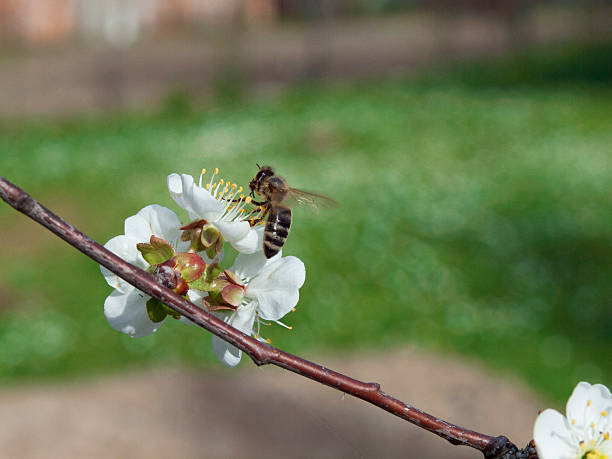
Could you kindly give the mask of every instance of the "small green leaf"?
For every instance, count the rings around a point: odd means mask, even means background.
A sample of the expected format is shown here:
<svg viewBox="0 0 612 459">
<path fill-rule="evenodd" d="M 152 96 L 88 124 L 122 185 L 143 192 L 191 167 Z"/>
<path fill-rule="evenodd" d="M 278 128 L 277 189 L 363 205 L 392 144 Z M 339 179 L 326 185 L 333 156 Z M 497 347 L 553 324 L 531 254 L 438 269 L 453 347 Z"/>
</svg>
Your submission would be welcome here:
<svg viewBox="0 0 612 459">
<path fill-rule="evenodd" d="M 169 315 L 175 319 L 179 319 L 181 316 L 181 314 L 180 314 L 164 304 L 161 305 L 165 308 L 167 315 Z"/>
<path fill-rule="evenodd" d="M 141 253 L 144 259 L 152 266 L 163 263 L 174 256 L 174 249 L 169 243 L 162 239 L 153 235 L 152 235 L 149 243 L 138 243 L 137 248 Z"/>
<path fill-rule="evenodd" d="M 152 298 L 146 302 L 147 313 L 149 317 L 152 322 L 157 323 L 161 322 L 165 319 L 168 314 L 167 307 L 156 299 Z"/>
<path fill-rule="evenodd" d="M 213 289 L 213 282 L 206 280 L 204 276 L 200 278 L 193 281 L 189 282 L 188 283 L 189 288 L 192 289 L 202 291 L 209 291 L 212 287 Z"/>
</svg>

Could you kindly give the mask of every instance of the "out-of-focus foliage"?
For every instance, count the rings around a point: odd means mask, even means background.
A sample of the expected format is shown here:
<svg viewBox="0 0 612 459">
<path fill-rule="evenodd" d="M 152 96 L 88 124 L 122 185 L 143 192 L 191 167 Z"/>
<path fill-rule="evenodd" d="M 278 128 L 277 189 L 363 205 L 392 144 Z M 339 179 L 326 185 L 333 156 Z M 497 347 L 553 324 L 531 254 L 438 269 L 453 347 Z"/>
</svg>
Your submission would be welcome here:
<svg viewBox="0 0 612 459">
<path fill-rule="evenodd" d="M 201 167 L 219 167 L 224 178 L 245 185 L 256 171 L 255 162 L 273 165 L 293 186 L 329 194 L 341 203 L 337 209 L 316 214 L 298 208 L 284 254 L 300 256 L 308 272 L 297 311 L 286 318 L 295 331 L 272 327 L 263 334 L 285 350 L 307 355 L 314 350 L 380 349 L 408 343 L 482 359 L 494 367 L 517 373 L 561 401 L 579 379 L 611 384 L 612 372 L 607 354 L 612 345 L 612 180 L 612 96 L 609 69 L 587 80 L 566 84 L 556 78 L 544 78 L 551 62 L 547 54 L 517 60 L 513 79 L 507 62 L 434 76 L 424 81 L 385 81 L 295 89 L 267 99 L 210 108 L 205 111 L 167 110 L 161 115 L 139 115 L 3 126 L 0 132 L 2 174 L 22 187 L 101 243 L 122 232 L 123 219 L 154 201 L 177 210 L 166 193 L 165 176 L 172 172 L 198 173 Z M 214 361 L 209 336 L 195 328 L 172 322 L 150 337 L 133 340 L 109 328 L 102 313 L 103 300 L 110 291 L 96 265 L 8 207 L 0 206 L 2 252 L 0 260 L 0 379 L 5 383 L 32 377 L 107 372 L 121 367 L 182 362 L 208 366 Z M 555 61 L 570 73 L 588 65 L 589 59 L 612 55 L 612 47 L 572 52 Z M 534 83 L 529 74 L 542 77 Z"/>
</svg>

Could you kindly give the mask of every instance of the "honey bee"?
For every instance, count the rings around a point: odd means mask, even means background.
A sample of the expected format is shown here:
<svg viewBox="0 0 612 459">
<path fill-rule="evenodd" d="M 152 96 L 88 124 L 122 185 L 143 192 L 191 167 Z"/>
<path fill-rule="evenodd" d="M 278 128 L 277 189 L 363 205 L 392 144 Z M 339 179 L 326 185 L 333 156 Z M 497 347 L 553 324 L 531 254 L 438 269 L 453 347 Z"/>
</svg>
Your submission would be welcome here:
<svg viewBox="0 0 612 459">
<path fill-rule="evenodd" d="M 256 166 L 260 169 L 249 184 L 251 198 L 255 198 L 255 193 L 263 197 L 266 201 L 251 201 L 256 205 L 262 206 L 263 212 L 257 219 L 251 220 L 251 227 L 267 217 L 265 227 L 263 239 L 263 248 L 266 258 L 271 258 L 281 250 L 289 234 L 292 218 L 292 211 L 290 206 L 294 203 L 309 205 L 316 208 L 321 207 L 331 207 L 337 205 L 336 201 L 328 197 L 296 189 L 290 187 L 285 179 L 275 174 L 270 166 Z"/>
</svg>

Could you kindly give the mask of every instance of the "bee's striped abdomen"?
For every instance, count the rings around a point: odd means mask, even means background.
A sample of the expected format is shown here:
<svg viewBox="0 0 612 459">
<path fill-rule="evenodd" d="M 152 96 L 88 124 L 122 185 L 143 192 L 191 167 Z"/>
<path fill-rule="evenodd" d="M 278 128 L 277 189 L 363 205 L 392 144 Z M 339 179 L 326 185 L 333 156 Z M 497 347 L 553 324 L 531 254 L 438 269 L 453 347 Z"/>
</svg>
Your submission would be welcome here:
<svg viewBox="0 0 612 459">
<path fill-rule="evenodd" d="M 279 252 L 284 244 L 288 236 L 291 223 L 291 219 L 292 213 L 290 208 L 285 206 L 272 206 L 269 211 L 265 227 L 263 242 L 263 247 L 264 253 L 267 258 L 271 258 Z"/>
</svg>

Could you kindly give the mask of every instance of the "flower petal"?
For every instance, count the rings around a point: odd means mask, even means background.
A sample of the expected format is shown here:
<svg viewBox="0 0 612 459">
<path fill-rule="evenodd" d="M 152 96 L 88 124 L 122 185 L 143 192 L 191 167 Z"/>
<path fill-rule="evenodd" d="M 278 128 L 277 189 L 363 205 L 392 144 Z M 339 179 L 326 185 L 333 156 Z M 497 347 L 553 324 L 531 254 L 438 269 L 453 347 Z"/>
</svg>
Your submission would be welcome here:
<svg viewBox="0 0 612 459">
<path fill-rule="evenodd" d="M 115 329 L 135 338 L 146 336 L 156 331 L 162 325 L 164 321 L 156 323 L 152 322 L 149 318 L 146 309 L 146 301 L 150 298 L 138 290 L 134 289 L 126 294 L 116 291 L 112 292 L 106 299 L 104 305 L 104 313 L 110 325 Z"/>
<path fill-rule="evenodd" d="M 143 269 L 145 269 L 148 265 L 137 249 L 136 244 L 140 241 L 128 236 L 120 235 L 109 240 L 104 247 L 130 263 Z M 106 280 L 109 285 L 123 293 L 131 291 L 134 287 L 104 267 L 100 266 L 101 271 Z"/>
<path fill-rule="evenodd" d="M 228 323 L 242 332 L 250 336 L 252 332 L 255 316 L 255 303 L 252 302 L 244 306 L 239 307 L 236 311 L 224 319 Z M 212 341 L 213 349 L 219 360 L 229 367 L 234 367 L 240 362 L 242 353 L 239 349 L 214 335 Z"/>
<path fill-rule="evenodd" d="M 249 254 L 257 252 L 262 251 L 263 245 L 263 240 L 264 226 L 259 226 L 256 228 L 249 228 L 249 230 L 243 238 L 239 240 L 232 242 L 230 241 L 231 245 L 239 252 L 242 253 Z M 240 222 L 243 223 L 249 224 L 246 222 Z"/>
<path fill-rule="evenodd" d="M 586 382 L 579 382 L 575 388 L 566 405 L 566 413 L 569 420 L 576 420 L 576 426 L 581 427 L 586 423 L 587 425 L 593 422 L 598 423 L 602 411 L 612 412 L 612 395 L 607 387 L 600 384 L 592 385 Z"/>
<path fill-rule="evenodd" d="M 224 238 L 233 245 L 237 242 L 245 238 L 250 231 L 250 226 L 248 222 L 244 221 L 229 222 L 219 221 L 215 221 L 213 224 L 218 228 Z"/>
<path fill-rule="evenodd" d="M 270 265 L 280 260 L 280 254 L 271 259 L 267 259 L 262 251 L 260 251 L 255 253 L 249 254 L 240 253 L 236 258 L 230 271 L 234 273 L 243 280 L 247 280 L 248 281 L 260 274 L 266 265 Z"/>
<path fill-rule="evenodd" d="M 256 298 L 259 304 L 259 311 L 262 318 L 268 320 L 278 320 L 288 313 L 297 303 L 299 299 L 299 289 L 303 284 L 305 280 L 305 268 L 303 262 L 295 257 L 291 256 L 280 259 L 266 266 L 261 273 L 248 284 L 247 291 L 247 297 L 252 298 Z"/>
<path fill-rule="evenodd" d="M 535 423 L 533 435 L 539 459 L 573 459 L 579 457 L 579 446 L 572 438 L 571 432 L 566 418 L 558 412 L 551 409 L 547 409 L 538 416 Z"/>
<path fill-rule="evenodd" d="M 188 211 L 190 218 L 203 218 L 209 221 L 213 221 L 220 217 L 223 211 L 224 206 L 212 196 L 209 191 L 195 184 L 192 176 L 185 174 L 178 176 L 178 174 L 170 174 L 167 179 L 168 187 L 171 195 L 178 205 Z"/>
<path fill-rule="evenodd" d="M 163 239 L 170 243 L 173 243 L 180 238 L 180 232 L 179 228 L 181 224 L 175 213 L 171 210 L 165 207 L 153 204 L 141 209 L 137 214 L 126 219 L 125 224 L 125 234 L 140 240 L 138 242 L 149 242 L 150 237 L 154 235 Z"/>
</svg>

